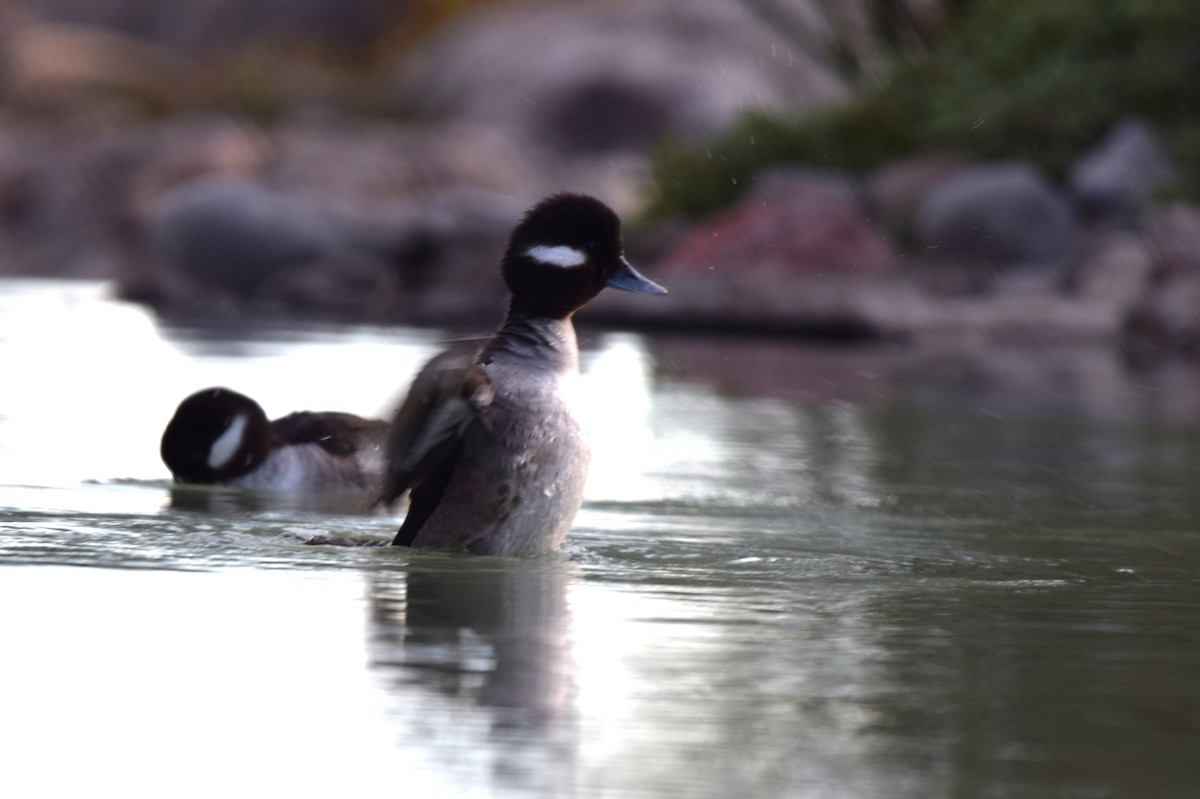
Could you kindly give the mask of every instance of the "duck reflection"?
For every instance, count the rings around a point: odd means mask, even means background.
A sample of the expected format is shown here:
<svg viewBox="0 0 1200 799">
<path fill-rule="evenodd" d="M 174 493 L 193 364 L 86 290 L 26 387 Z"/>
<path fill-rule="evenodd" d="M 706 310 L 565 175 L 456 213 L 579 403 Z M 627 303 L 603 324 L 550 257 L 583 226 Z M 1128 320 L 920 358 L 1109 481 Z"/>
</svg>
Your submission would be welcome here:
<svg viewBox="0 0 1200 799">
<path fill-rule="evenodd" d="M 573 726 L 576 683 L 568 590 L 578 579 L 577 568 L 560 555 L 533 560 L 430 554 L 416 556 L 404 572 L 377 573 L 370 579 L 370 662 L 401 701 L 412 701 L 414 684 L 432 690 L 437 697 L 451 700 L 402 709 L 403 715 L 441 713 L 452 717 L 458 730 L 448 746 L 462 747 L 473 726 L 494 751 L 493 778 L 504 783 L 535 781 L 544 787 L 575 760 Z M 413 732 L 423 738 L 431 732 L 428 725 Z"/>
<path fill-rule="evenodd" d="M 271 511 L 337 515 L 379 515 L 381 511 L 372 507 L 370 494 L 363 491 L 296 492 L 253 490 L 205 485 L 170 484 L 169 505 L 170 509 L 219 516 L 240 516 L 245 514 Z"/>
</svg>

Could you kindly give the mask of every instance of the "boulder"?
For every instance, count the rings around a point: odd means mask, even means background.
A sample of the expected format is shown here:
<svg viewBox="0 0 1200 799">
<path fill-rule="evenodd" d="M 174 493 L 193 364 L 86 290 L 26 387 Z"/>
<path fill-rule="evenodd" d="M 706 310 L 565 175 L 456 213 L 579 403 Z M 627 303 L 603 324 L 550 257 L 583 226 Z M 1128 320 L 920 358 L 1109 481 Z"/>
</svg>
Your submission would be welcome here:
<svg viewBox="0 0 1200 799">
<path fill-rule="evenodd" d="M 717 213 L 686 235 L 663 259 L 659 267 L 664 276 L 685 272 L 693 274 L 717 271 L 727 275 L 744 275 L 754 272 L 769 272 L 792 276 L 853 278 L 878 276 L 895 270 L 899 255 L 865 209 L 860 192 L 853 183 L 837 175 L 799 171 L 776 171 L 763 176 L 741 201 L 728 210 Z"/>
<path fill-rule="evenodd" d="M 141 241 L 142 221 L 159 196 L 168 188 L 193 176 L 214 172 L 243 175 L 257 174 L 270 153 L 264 137 L 254 126 L 223 118 L 187 118 L 149 127 L 122 128 L 114 130 L 21 117 L 0 118 L 0 235 L 7 243 L 0 258 L 0 273 L 58 277 L 145 279 L 140 270 L 147 266 Z"/>
<path fill-rule="evenodd" d="M 150 305 L 163 314 L 195 319 L 209 312 L 220 319 L 264 312 L 263 303 L 296 316 L 313 311 L 326 318 L 354 305 L 350 298 L 364 285 L 400 286 L 400 301 L 372 302 L 372 307 L 399 309 L 404 321 L 446 324 L 492 323 L 503 310 L 504 296 L 498 266 L 508 232 L 528 207 L 550 193 L 565 190 L 593 193 L 629 219 L 639 205 L 644 177 L 643 159 L 635 154 L 565 159 L 537 146 L 525 146 L 485 129 L 332 121 L 291 123 L 267 132 L 238 118 L 186 116 L 155 125 L 103 129 L 0 114 L 0 274 L 115 280 L 122 296 Z M 395 274 L 380 277 L 377 266 Z"/>
<path fill-rule="evenodd" d="M 794 109 L 840 96 L 847 87 L 833 69 L 789 37 L 754 14 L 749 5 L 711 0 L 597 0 L 559 5 L 512 6 L 470 14 L 402 63 L 398 90 L 426 114 L 491 128 L 566 152 L 602 152 L 643 149 L 668 136 L 695 143 L 725 129 L 743 111 L 750 108 Z M 789 10 L 789 18 L 819 13 L 806 1 Z"/>
<path fill-rule="evenodd" d="M 198 283 L 223 286 L 239 292 L 251 293 L 269 277 L 304 264 L 339 248 L 341 232 L 331 220 L 295 199 L 251 181 L 223 176 L 205 176 L 181 183 L 160 195 L 153 206 L 148 223 L 148 238 L 155 250 L 176 268 Z"/>
<path fill-rule="evenodd" d="M 1165 150 L 1150 126 L 1138 120 L 1126 120 L 1117 125 L 1106 137 L 1083 155 L 1070 169 L 1068 185 L 1081 210 L 1089 216 L 1127 218 L 1148 201 L 1156 190 L 1168 185 L 1176 179 L 1176 173 Z"/>
<path fill-rule="evenodd" d="M 916 233 L 919 244 L 949 258 L 980 260 L 993 266 L 1060 265 L 1072 256 L 1078 237 L 1078 227 L 1074 213 L 1064 198 L 1033 167 L 1020 163 L 1002 163 L 965 169 L 937 185 L 919 206 L 916 216 Z"/>
<path fill-rule="evenodd" d="M 675 324 L 716 325 L 734 328 L 806 331 L 833 337 L 869 337 L 886 335 L 875 323 L 869 310 L 888 288 L 883 286 L 899 269 L 900 257 L 893 245 L 865 211 L 858 188 L 840 176 L 822 173 L 782 171 L 765 175 L 738 204 L 703 221 L 680 236 L 649 272 L 668 287 L 671 293 L 658 302 L 633 304 L 623 297 L 598 298 L 596 314 L 619 306 L 623 314 L 646 320 L 670 318 Z"/>
<path fill-rule="evenodd" d="M 366 224 L 328 210 L 310 199 L 289 194 L 231 175 L 208 175 L 180 183 L 162 194 L 151 209 L 146 226 L 146 237 L 154 252 L 184 283 L 182 291 L 169 280 L 160 281 L 167 296 L 161 298 L 143 284 L 128 285 L 125 295 L 149 301 L 166 314 L 179 311 L 188 316 L 202 310 L 193 303 L 179 301 L 189 285 L 212 292 L 226 304 L 250 303 L 260 311 L 365 321 L 397 321 L 404 310 L 405 280 L 412 280 L 410 259 L 413 244 L 398 224 L 386 228 Z"/>
</svg>

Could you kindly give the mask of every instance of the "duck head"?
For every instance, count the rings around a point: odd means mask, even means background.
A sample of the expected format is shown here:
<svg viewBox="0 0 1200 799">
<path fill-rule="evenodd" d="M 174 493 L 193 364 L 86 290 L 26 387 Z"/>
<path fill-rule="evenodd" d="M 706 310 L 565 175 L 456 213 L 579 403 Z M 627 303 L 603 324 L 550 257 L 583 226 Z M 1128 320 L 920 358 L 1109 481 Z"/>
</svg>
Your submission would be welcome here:
<svg viewBox="0 0 1200 799">
<path fill-rule="evenodd" d="M 527 315 L 554 318 L 568 318 L 607 286 L 624 290 L 650 294 L 665 294 L 667 289 L 636 272 L 623 255 L 620 219 L 608 206 L 592 197 L 578 194 L 556 194 L 530 209 L 511 234 L 501 267 L 505 281 L 513 296 L 513 308 Z"/>
<path fill-rule="evenodd" d="M 251 398 L 226 388 L 214 387 L 196 392 L 181 402 L 165 430 L 161 440 L 160 455 L 178 483 L 218 483 L 238 477 L 256 469 L 266 458 L 271 448 L 271 430 L 269 420 L 260 405 Z"/>
</svg>

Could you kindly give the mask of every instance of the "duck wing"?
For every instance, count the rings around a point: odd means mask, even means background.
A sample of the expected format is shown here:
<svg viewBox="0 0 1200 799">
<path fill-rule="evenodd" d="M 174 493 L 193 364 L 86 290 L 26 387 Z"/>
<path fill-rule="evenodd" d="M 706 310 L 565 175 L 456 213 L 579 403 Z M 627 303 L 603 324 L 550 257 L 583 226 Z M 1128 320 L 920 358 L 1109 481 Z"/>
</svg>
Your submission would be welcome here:
<svg viewBox="0 0 1200 799">
<path fill-rule="evenodd" d="M 420 505 L 426 518 L 442 495 L 467 428 L 479 418 L 479 412 L 491 402 L 494 395 L 490 380 L 482 367 L 475 363 L 473 353 L 450 351 L 435 357 L 417 374 L 406 398 L 394 417 L 386 439 L 384 487 L 379 501 L 389 505 L 410 488 L 414 489 L 409 515 L 420 514 Z"/>
<path fill-rule="evenodd" d="M 364 418 L 353 414 L 337 412 L 298 411 L 271 422 L 271 432 L 278 442 L 285 445 L 315 444 L 333 455 L 343 457 L 352 455 L 360 450 L 378 444 L 383 438 L 388 425 L 382 420 Z"/>
</svg>

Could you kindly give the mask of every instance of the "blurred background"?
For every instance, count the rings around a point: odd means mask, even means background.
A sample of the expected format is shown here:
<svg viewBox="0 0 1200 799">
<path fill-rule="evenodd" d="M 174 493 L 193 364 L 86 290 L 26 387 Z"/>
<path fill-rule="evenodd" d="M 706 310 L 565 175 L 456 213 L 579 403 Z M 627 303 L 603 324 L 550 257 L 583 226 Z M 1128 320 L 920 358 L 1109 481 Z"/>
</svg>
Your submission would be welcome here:
<svg viewBox="0 0 1200 799">
<path fill-rule="evenodd" d="M 1200 13 L 1190 0 L 1080 4 L 983 0 L 630 0 L 530 2 L 515 0 L 207 0 L 182 6 L 146 0 L 3 0 L 0 14 L 0 274 L 114 280 L 120 294 L 171 318 L 264 316 L 433 324 L 490 322 L 502 307 L 496 256 L 515 217 L 544 194 L 565 189 L 591 192 L 613 205 L 627 221 L 629 255 L 673 290 L 663 303 L 606 297 L 586 318 L 658 327 L 770 331 L 838 339 L 947 339 L 966 333 L 987 340 L 1109 343 L 1141 356 L 1200 352 Z"/>
</svg>

